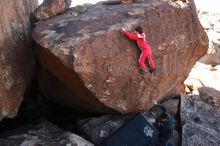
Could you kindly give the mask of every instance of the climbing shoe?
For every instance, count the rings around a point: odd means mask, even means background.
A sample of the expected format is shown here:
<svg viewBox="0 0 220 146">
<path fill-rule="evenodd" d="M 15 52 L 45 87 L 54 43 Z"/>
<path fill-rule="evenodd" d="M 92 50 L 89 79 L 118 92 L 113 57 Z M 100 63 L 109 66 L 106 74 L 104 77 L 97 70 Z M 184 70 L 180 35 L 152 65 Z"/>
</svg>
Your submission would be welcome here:
<svg viewBox="0 0 220 146">
<path fill-rule="evenodd" d="M 150 69 L 149 72 L 152 73 L 156 71 L 155 69 Z"/>
<path fill-rule="evenodd" d="M 140 74 L 142 75 L 146 75 L 144 74 L 148 73 L 143 70 L 141 70 Z"/>
</svg>

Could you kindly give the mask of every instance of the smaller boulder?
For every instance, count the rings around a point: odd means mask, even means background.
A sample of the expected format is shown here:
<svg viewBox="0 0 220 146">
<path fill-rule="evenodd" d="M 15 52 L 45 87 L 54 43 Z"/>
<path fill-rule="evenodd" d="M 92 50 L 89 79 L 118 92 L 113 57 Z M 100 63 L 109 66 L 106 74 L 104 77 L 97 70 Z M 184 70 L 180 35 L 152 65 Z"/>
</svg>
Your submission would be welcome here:
<svg viewBox="0 0 220 146">
<path fill-rule="evenodd" d="M 70 7 L 72 0 L 44 0 L 42 4 L 38 7 L 35 9 L 34 13 L 35 17 L 39 20 L 45 20 L 47 19 L 63 13 L 64 12 Z"/>
<path fill-rule="evenodd" d="M 72 133 L 64 131 L 53 124 L 45 120 L 40 120 L 38 121 L 33 123 L 13 130 L 8 132 L 3 135 L 0 135 L 0 145 L 3 146 L 13 146 L 11 145 L 18 146 L 41 146 L 59 146 L 63 145 L 70 146 L 95 146 L 89 142 L 81 137 Z"/>
<path fill-rule="evenodd" d="M 105 116 L 94 118 L 92 118 L 81 120 L 78 122 L 78 126 L 79 128 L 85 135 L 87 137 L 95 144 L 100 144 L 107 138 L 111 135 L 129 119 L 133 116 L 129 115 L 125 116 L 121 115 L 105 115 Z"/>
<path fill-rule="evenodd" d="M 200 97 L 196 95 L 191 96 L 183 95 L 182 94 L 181 101 L 181 112 L 182 134 L 182 146 L 219 146 L 220 144 L 220 136 L 219 138 L 220 132 L 220 108 L 218 107 L 214 107 L 207 103 Z"/>
<path fill-rule="evenodd" d="M 204 87 L 202 87 L 198 89 L 201 99 L 203 99 L 205 102 L 214 106 L 220 106 L 220 93 L 219 91 L 214 89 L 215 88 Z"/>
</svg>

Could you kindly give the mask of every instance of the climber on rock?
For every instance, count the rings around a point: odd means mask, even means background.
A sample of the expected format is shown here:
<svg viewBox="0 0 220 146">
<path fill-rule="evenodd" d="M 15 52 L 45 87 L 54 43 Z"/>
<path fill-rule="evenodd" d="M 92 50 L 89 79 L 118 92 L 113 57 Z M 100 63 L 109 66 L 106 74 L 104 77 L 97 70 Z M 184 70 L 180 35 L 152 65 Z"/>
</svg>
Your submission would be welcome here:
<svg viewBox="0 0 220 146">
<path fill-rule="evenodd" d="M 153 62 L 151 49 L 148 44 L 145 38 L 145 34 L 143 32 L 143 28 L 141 26 L 137 26 L 135 29 L 135 30 L 134 34 L 132 34 L 126 31 L 125 28 L 121 28 L 121 30 L 127 38 L 132 39 L 130 40 L 134 40 L 136 41 L 138 46 L 141 50 L 142 52 L 139 59 L 139 63 L 141 68 L 142 69 L 140 73 L 143 75 L 147 72 L 147 68 L 145 64 L 146 57 L 148 60 L 148 62 L 150 66 L 150 73 L 154 72 L 155 70 L 154 62 Z"/>
<path fill-rule="evenodd" d="M 162 114 L 161 115 L 157 121 L 155 125 L 159 132 L 159 137 L 161 145 L 162 146 L 172 146 L 171 142 L 170 144 L 170 139 L 172 138 L 174 129 L 174 119 L 172 114 L 168 112 L 166 108 L 161 104 L 159 103 L 155 100 L 154 101 L 153 100 L 154 104 L 155 105 L 161 109 L 162 110 Z"/>
</svg>

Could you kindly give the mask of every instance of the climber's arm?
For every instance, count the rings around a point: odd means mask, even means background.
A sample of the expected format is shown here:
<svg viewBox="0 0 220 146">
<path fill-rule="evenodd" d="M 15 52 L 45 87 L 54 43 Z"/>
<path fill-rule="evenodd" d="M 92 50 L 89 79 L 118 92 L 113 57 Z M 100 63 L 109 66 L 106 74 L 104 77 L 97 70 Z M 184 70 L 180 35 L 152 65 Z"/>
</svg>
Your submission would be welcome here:
<svg viewBox="0 0 220 146">
<path fill-rule="evenodd" d="M 133 40 L 138 40 L 138 36 L 136 34 L 132 34 L 126 31 L 124 31 L 125 36 L 130 39 Z"/>
</svg>

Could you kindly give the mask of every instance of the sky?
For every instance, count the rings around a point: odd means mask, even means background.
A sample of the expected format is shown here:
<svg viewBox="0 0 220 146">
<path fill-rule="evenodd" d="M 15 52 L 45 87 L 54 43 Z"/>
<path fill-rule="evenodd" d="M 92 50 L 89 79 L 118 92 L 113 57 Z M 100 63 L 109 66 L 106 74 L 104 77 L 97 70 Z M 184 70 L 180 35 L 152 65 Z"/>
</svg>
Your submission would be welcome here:
<svg viewBox="0 0 220 146">
<path fill-rule="evenodd" d="M 196 4 L 197 9 L 201 9 L 213 12 L 217 12 L 220 13 L 220 9 L 219 8 L 220 4 L 220 0 L 194 0 Z M 77 5 L 81 5 L 85 3 L 89 3 L 94 4 L 100 1 L 106 1 L 104 0 L 72 0 L 71 8 L 72 7 L 73 7 Z M 38 0 L 40 4 L 41 3 L 42 3 L 43 0 Z"/>
<path fill-rule="evenodd" d="M 220 7 L 219 9 L 220 4 L 220 0 L 194 0 L 196 5 L 197 9 L 200 9 L 205 10 L 211 12 L 220 13 Z"/>
</svg>

